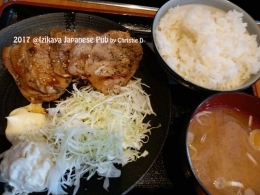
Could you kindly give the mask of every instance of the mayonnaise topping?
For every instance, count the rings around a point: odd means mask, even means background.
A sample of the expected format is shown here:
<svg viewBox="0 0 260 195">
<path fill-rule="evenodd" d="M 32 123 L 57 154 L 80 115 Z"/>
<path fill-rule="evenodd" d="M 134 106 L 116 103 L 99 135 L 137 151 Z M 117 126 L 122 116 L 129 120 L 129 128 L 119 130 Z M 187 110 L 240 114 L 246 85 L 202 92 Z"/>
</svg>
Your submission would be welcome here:
<svg viewBox="0 0 260 195">
<path fill-rule="evenodd" d="M 31 106 L 29 105 L 30 106 L 26 106 L 18 108 L 12 111 L 7 118 L 7 127 L 5 131 L 5 134 L 8 140 L 12 143 L 14 140 L 14 138 L 24 133 L 23 130 L 24 130 L 26 126 L 31 125 L 29 126 L 34 126 L 37 128 L 41 127 L 44 123 L 46 121 L 46 117 L 44 113 L 40 113 L 32 112 L 30 111 Z"/>
</svg>

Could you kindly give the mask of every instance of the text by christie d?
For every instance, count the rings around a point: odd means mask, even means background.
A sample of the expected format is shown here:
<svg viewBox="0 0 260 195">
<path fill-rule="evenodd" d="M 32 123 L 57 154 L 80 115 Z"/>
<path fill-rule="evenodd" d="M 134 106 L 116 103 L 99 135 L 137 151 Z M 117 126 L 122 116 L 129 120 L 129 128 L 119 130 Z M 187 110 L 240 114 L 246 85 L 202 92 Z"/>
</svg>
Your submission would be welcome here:
<svg viewBox="0 0 260 195">
<path fill-rule="evenodd" d="M 80 37 L 76 38 L 70 37 L 59 38 L 55 38 L 47 36 L 30 37 L 28 36 L 15 36 L 14 39 L 14 43 L 29 43 L 31 38 L 33 43 L 143 43 L 145 39 L 141 38 L 138 39 L 134 38 L 125 38 L 117 37 L 119 38 L 104 37 L 98 36 L 94 38 L 95 37 Z"/>
</svg>

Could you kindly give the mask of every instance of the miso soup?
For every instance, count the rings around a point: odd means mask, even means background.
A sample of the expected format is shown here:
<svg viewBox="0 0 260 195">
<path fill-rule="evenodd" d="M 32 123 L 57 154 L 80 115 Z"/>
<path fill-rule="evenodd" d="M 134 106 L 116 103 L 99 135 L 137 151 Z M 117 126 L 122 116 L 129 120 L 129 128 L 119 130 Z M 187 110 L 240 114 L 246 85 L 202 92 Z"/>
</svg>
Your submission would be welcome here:
<svg viewBox="0 0 260 195">
<path fill-rule="evenodd" d="M 188 130 L 187 138 L 188 152 L 193 171 L 197 176 L 200 181 L 211 195 L 260 195 L 260 125 L 259 116 L 251 116 L 234 109 L 224 108 L 216 108 L 198 113 L 195 115 L 190 123 Z"/>
</svg>

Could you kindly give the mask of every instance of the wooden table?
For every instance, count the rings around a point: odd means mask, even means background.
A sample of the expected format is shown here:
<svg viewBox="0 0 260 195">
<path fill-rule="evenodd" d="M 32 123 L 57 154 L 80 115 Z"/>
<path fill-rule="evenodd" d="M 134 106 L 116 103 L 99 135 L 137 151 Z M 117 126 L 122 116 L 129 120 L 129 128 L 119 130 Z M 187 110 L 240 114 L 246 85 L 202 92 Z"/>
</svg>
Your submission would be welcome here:
<svg viewBox="0 0 260 195">
<path fill-rule="evenodd" d="M 145 6 L 135 5 L 120 3 L 116 3 L 104 2 L 106 1 L 99 2 L 79 0 L 25 0 L 10 0 L 5 4 L 13 4 L 11 3 L 19 4 L 32 5 L 46 7 L 47 7 L 76 10 L 83 11 L 99 12 L 104 13 L 109 13 L 114 14 L 139 16 L 153 18 L 158 8 Z M 0 0 L 1 4 L 2 5 L 4 1 Z"/>
</svg>

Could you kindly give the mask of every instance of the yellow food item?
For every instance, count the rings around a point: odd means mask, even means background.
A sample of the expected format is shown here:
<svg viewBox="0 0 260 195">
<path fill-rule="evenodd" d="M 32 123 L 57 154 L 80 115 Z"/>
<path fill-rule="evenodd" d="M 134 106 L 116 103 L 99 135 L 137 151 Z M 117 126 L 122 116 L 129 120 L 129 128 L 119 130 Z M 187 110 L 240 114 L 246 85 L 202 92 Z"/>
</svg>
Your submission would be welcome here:
<svg viewBox="0 0 260 195">
<path fill-rule="evenodd" d="M 260 150 L 260 129 L 256 129 L 250 132 L 249 140 L 251 141 L 249 141 L 251 145 L 252 145 L 254 149 L 259 150 Z"/>
<path fill-rule="evenodd" d="M 12 143 L 15 137 L 16 137 L 23 134 L 24 133 L 23 131 L 25 127 L 29 125 L 31 126 L 40 127 L 46 120 L 46 114 L 44 110 L 40 104 L 36 105 L 37 104 L 30 104 L 30 105 L 18 108 L 12 111 L 7 118 L 7 127 L 5 133 L 6 136 L 8 140 Z"/>
</svg>

